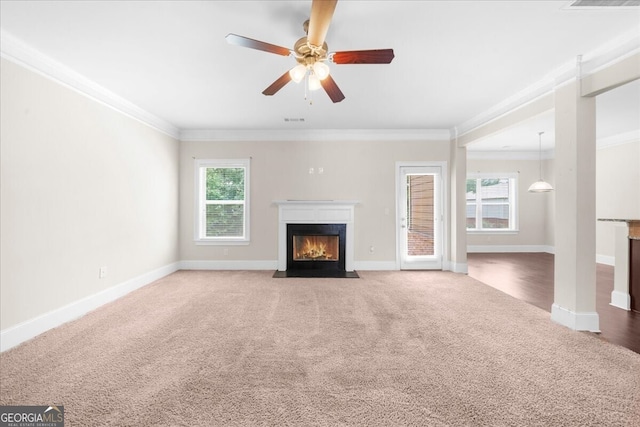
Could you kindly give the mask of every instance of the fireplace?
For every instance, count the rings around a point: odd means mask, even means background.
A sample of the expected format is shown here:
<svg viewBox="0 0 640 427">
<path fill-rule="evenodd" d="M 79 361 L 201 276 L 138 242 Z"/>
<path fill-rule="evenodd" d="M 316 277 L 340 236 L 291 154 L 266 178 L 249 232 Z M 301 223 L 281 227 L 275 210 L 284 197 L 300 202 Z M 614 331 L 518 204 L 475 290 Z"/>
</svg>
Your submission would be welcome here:
<svg viewBox="0 0 640 427">
<path fill-rule="evenodd" d="M 345 271 L 346 224 L 287 224 L 287 271 L 298 270 L 324 270 Z"/>
<path fill-rule="evenodd" d="M 278 268 L 273 277 L 334 277 L 355 278 L 359 277 L 353 268 L 354 236 L 354 207 L 358 202 L 329 200 L 318 201 L 304 200 L 284 200 L 275 202 L 279 208 L 278 257 Z"/>
</svg>

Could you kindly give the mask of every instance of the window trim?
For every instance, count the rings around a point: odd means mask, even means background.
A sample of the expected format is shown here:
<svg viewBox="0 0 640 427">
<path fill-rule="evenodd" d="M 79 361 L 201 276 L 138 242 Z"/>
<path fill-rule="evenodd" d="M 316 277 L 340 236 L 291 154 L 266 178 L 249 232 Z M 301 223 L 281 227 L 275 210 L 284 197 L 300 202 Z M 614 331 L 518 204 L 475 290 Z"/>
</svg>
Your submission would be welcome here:
<svg viewBox="0 0 640 427">
<path fill-rule="evenodd" d="M 468 234 L 519 234 L 518 205 L 518 173 L 471 173 L 467 175 L 466 180 L 473 179 L 496 179 L 505 178 L 510 180 L 509 193 L 509 212 L 510 228 L 501 229 L 491 228 L 465 228 Z M 479 198 L 481 194 L 477 190 L 475 203 L 476 207 L 476 226 L 481 218 L 481 212 L 482 204 Z M 465 210 L 468 205 L 465 199 Z"/>
<path fill-rule="evenodd" d="M 250 242 L 250 158 L 243 159 L 195 159 L 194 166 L 194 241 L 196 245 L 248 245 Z M 204 179 L 204 168 L 244 168 L 245 172 L 244 183 L 244 237 L 204 237 L 202 231 L 206 222 L 204 214 L 206 211 L 206 179 Z"/>
</svg>

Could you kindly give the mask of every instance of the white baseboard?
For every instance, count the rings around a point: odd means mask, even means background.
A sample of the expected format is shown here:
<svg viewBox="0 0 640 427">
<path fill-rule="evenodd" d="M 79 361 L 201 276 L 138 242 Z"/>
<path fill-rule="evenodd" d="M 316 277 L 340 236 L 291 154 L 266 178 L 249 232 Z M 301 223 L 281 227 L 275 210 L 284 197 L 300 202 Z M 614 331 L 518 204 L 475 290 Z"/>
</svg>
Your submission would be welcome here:
<svg viewBox="0 0 640 427">
<path fill-rule="evenodd" d="M 468 274 L 468 264 L 466 263 L 460 263 L 449 261 L 443 261 L 443 271 L 450 271 L 455 273 Z"/>
<path fill-rule="evenodd" d="M 609 256 L 596 254 L 596 263 L 612 266 L 615 266 L 615 257 L 613 256 Z"/>
<path fill-rule="evenodd" d="M 216 260 L 184 260 L 180 262 L 180 270 L 278 270 L 278 264 L 277 260 L 272 261 L 268 260 L 263 261 L 237 260 L 224 261 Z M 364 270 L 378 271 L 397 270 L 397 266 L 395 261 L 354 261 L 354 270 Z"/>
<path fill-rule="evenodd" d="M 181 270 L 278 270 L 278 260 L 264 260 L 260 261 L 246 260 L 230 260 L 226 261 L 222 260 L 184 260 L 179 263 Z"/>
<path fill-rule="evenodd" d="M 0 352 L 8 350 L 40 334 L 70 321 L 76 319 L 93 310 L 172 273 L 179 269 L 179 263 L 173 263 L 141 275 L 117 285 L 99 292 L 37 317 L 0 331 Z"/>
<path fill-rule="evenodd" d="M 551 320 L 559 324 L 567 327 L 573 330 L 580 331 L 600 332 L 599 325 L 599 316 L 597 312 L 573 312 L 554 303 L 552 306 L 551 316 Z"/>
<path fill-rule="evenodd" d="M 630 311 L 631 299 L 629 293 L 614 290 L 611 294 L 611 300 L 610 305 L 626 310 L 626 311 Z"/>
<path fill-rule="evenodd" d="M 553 254 L 555 251 L 553 246 L 543 245 L 467 245 L 467 253 L 537 253 L 544 252 Z"/>
</svg>

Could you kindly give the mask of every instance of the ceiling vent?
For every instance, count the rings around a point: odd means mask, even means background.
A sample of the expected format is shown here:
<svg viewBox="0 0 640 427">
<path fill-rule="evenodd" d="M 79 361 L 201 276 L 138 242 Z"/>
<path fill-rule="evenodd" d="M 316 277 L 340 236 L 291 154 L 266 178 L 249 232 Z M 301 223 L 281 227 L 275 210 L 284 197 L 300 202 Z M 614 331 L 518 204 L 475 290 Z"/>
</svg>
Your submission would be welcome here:
<svg viewBox="0 0 640 427">
<path fill-rule="evenodd" d="M 640 0 L 575 0 L 569 5 L 568 9 L 581 8 L 599 8 L 597 9 L 606 8 L 635 8 L 640 7 Z"/>
</svg>

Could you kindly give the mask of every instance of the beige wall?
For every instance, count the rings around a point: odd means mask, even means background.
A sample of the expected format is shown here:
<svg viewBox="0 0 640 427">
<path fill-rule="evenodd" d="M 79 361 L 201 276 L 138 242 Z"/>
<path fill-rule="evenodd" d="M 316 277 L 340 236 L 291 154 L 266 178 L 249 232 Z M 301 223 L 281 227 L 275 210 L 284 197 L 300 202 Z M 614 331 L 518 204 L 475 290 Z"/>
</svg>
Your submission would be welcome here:
<svg viewBox="0 0 640 427">
<path fill-rule="evenodd" d="M 597 150 L 596 157 L 596 218 L 605 218 L 640 219 L 640 166 L 640 140 Z M 614 244 L 614 227 L 622 225 L 620 223 L 598 222 L 596 227 L 596 254 L 607 257 L 614 257 L 615 253 Z"/>
<path fill-rule="evenodd" d="M 180 153 L 180 255 L 182 260 L 206 260 L 229 261 L 238 260 L 277 261 L 278 210 L 273 200 L 299 199 L 314 200 L 330 199 L 359 200 L 355 213 L 355 261 L 376 261 L 395 262 L 395 161 L 447 161 L 449 157 L 449 141 L 416 141 L 406 142 L 390 141 L 326 141 L 198 142 L 182 141 Z M 194 158 L 246 158 L 251 157 L 251 243 L 246 246 L 198 246 L 194 244 Z M 370 245 L 375 247 L 374 253 L 369 252 Z M 308 174 L 312 166 L 316 173 Z M 323 168 L 323 174 L 318 174 L 318 168 Z M 224 256 L 224 249 L 228 249 L 228 255 Z"/>
<path fill-rule="evenodd" d="M 75 302 L 158 268 L 177 262 L 178 186 L 178 141 L 70 89 L 3 59 L 1 66 L 1 177 L 0 186 L 1 208 L 1 313 L 0 326 L 2 330 Z M 99 280 L 98 275 L 101 266 L 107 266 L 107 277 Z"/>
<path fill-rule="evenodd" d="M 487 235 L 469 234 L 467 238 L 470 246 L 485 245 L 543 245 L 553 250 L 555 239 L 555 192 L 544 194 L 533 194 L 526 192 L 530 183 L 537 179 L 537 162 L 522 160 L 480 160 L 468 159 L 468 172 L 519 172 L 520 216 L 520 232 L 516 235 Z M 640 218 L 640 167 L 640 140 L 619 145 L 598 149 L 596 153 L 596 218 Z M 620 223 L 596 222 L 596 253 L 599 257 L 599 262 L 612 262 L 614 255 L 614 228 Z M 543 161 L 543 175 L 548 182 L 554 183 L 554 159 Z"/>
<path fill-rule="evenodd" d="M 518 177 L 518 217 L 519 231 L 515 233 L 467 233 L 467 243 L 469 247 L 478 246 L 511 246 L 513 250 L 518 251 L 518 247 L 529 246 L 550 246 L 548 239 L 549 215 L 548 207 L 553 198 L 553 193 L 528 193 L 528 188 L 531 184 L 539 179 L 539 160 L 483 160 L 471 158 L 467 160 L 467 173 L 516 173 Z M 543 176 L 546 181 L 553 183 L 552 179 L 548 179 L 548 161 L 543 161 Z"/>
</svg>

